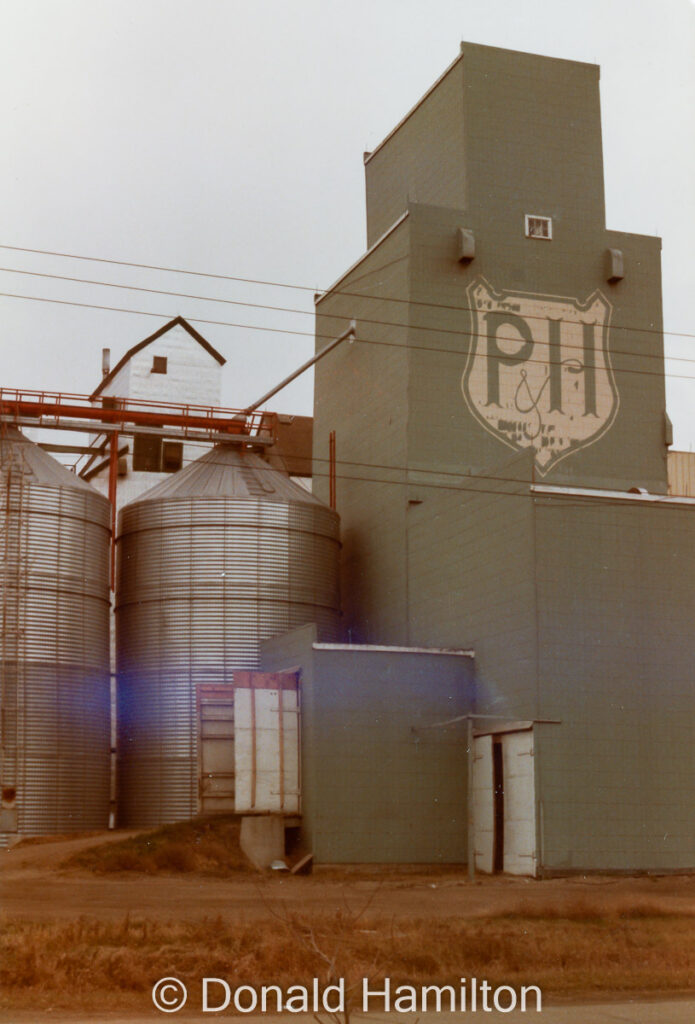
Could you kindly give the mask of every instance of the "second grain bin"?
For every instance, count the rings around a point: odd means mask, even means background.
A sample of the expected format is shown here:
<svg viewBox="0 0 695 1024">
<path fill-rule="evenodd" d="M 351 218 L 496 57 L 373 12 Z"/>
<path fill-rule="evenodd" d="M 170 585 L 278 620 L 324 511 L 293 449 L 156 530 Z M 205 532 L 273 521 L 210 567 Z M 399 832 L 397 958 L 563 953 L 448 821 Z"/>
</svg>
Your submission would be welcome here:
<svg viewBox="0 0 695 1024">
<path fill-rule="evenodd" d="M 259 642 L 305 624 L 316 623 L 320 639 L 330 641 L 339 638 L 339 523 L 337 514 L 254 452 L 231 445 L 219 445 L 185 469 L 172 476 L 121 510 L 118 541 L 117 634 L 119 743 L 118 806 L 121 826 L 147 826 L 188 819 L 205 810 L 201 735 L 233 742 L 233 671 L 258 668 Z M 212 695 L 207 714 L 201 712 L 204 695 Z"/>
</svg>

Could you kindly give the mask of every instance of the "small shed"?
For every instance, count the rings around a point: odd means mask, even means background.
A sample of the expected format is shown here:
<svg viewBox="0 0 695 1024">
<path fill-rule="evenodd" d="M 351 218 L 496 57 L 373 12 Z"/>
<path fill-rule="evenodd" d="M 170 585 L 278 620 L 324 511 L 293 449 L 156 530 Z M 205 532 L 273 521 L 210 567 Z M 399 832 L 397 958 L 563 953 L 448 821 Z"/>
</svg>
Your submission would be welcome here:
<svg viewBox="0 0 695 1024">
<path fill-rule="evenodd" d="M 467 752 L 465 720 L 442 728 L 429 728 L 437 723 L 468 714 L 473 708 L 473 651 L 317 642 L 316 626 L 308 625 L 261 644 L 262 671 L 297 673 L 301 740 L 301 831 L 304 848 L 313 852 L 315 863 L 465 863 L 467 858 Z"/>
</svg>

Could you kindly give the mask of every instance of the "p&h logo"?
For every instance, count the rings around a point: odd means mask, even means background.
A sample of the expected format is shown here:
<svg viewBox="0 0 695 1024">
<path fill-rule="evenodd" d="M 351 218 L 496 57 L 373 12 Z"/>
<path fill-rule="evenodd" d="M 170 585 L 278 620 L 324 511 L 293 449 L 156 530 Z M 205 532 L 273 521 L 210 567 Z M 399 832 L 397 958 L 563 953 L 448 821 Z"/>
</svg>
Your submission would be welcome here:
<svg viewBox="0 0 695 1024">
<path fill-rule="evenodd" d="M 472 340 L 462 382 L 463 396 L 471 412 L 487 431 L 515 450 L 534 449 L 536 467 L 542 476 L 569 454 L 594 443 L 612 426 L 620 403 L 608 352 L 608 332 L 612 306 L 598 289 L 583 303 L 575 299 L 508 291 L 496 292 L 482 276 L 470 285 L 466 292 L 472 312 Z"/>
</svg>

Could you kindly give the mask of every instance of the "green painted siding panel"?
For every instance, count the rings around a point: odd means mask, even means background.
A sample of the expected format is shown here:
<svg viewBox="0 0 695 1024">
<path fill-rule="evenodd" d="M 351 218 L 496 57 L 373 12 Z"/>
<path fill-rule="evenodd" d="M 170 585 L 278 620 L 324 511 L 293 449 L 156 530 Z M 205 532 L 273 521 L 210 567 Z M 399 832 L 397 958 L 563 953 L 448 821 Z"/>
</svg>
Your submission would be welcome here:
<svg viewBox="0 0 695 1024">
<path fill-rule="evenodd" d="M 466 169 L 463 128 L 463 66 L 459 59 L 425 99 L 365 164 L 368 246 L 373 245 L 407 208 L 410 202 L 456 207 L 466 206 Z"/>
<path fill-rule="evenodd" d="M 466 43 L 463 48 L 465 145 L 468 162 L 470 209 L 484 214 L 497 231 L 507 236 L 517 231 L 525 213 L 553 216 L 559 234 L 568 238 L 583 234 L 586 225 L 603 227 L 605 222 L 598 66 Z"/>
<path fill-rule="evenodd" d="M 545 864 L 549 870 L 616 868 L 625 870 L 695 868 L 695 740 L 692 717 L 695 680 L 692 641 L 695 618 L 695 576 L 682 568 L 695 563 L 695 516 L 692 510 L 656 506 L 582 502 L 554 499 L 537 502 L 539 641 L 541 711 L 544 716 L 563 719 L 560 727 L 545 727 L 539 743 L 540 797 L 543 802 Z"/>
<path fill-rule="evenodd" d="M 526 484 L 505 483 L 501 478 L 524 478 L 528 471 L 528 458 L 522 457 L 500 465 L 490 476 L 467 480 L 456 493 L 433 493 L 411 510 L 409 528 L 409 630 L 412 643 L 435 646 L 469 646 L 475 650 L 476 690 L 476 712 L 526 720 L 536 717 L 536 617 L 534 573 L 533 515 Z"/>
<path fill-rule="evenodd" d="M 409 535 L 411 558 L 411 632 L 419 643 L 467 643 L 476 649 L 476 711 L 523 719 L 553 719 L 561 723 L 537 726 L 536 750 L 542 827 L 541 860 L 545 872 L 695 868 L 695 739 L 693 727 L 695 576 L 682 568 L 695 563 L 695 516 L 692 509 L 568 496 L 532 498 L 528 492 L 419 505 Z"/>
<path fill-rule="evenodd" d="M 342 584 L 345 636 L 355 641 L 401 642 L 400 626 L 405 616 L 405 519 L 407 500 L 405 485 L 408 301 L 392 301 L 382 298 L 407 300 L 408 225 L 407 220 L 317 305 L 317 350 L 346 328 L 351 318 L 357 319 L 357 342 L 343 344 L 316 365 L 315 380 L 314 433 L 314 494 L 328 502 L 328 456 L 330 431 L 336 432 L 338 510 L 341 516 L 343 549 Z M 386 587 L 387 601 L 380 597 L 381 588 Z"/>
<path fill-rule="evenodd" d="M 470 711 L 471 683 L 471 659 L 462 656 L 378 651 L 323 650 L 311 648 L 311 628 L 264 644 L 263 665 L 267 671 L 301 665 L 303 828 L 317 863 L 463 863 L 466 859 L 466 722 L 435 729 L 427 727 Z"/>
</svg>

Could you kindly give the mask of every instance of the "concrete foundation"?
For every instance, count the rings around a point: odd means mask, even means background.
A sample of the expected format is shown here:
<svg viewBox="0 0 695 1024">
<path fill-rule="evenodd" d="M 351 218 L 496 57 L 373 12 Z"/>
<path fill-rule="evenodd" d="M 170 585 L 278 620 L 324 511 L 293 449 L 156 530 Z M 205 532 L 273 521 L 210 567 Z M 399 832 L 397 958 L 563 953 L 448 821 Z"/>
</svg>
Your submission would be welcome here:
<svg viewBox="0 0 695 1024">
<path fill-rule="evenodd" d="M 243 817 L 241 824 L 240 843 L 242 851 L 257 868 L 264 869 L 270 866 L 273 861 L 284 859 L 284 817 L 280 815 L 256 815 Z"/>
</svg>

